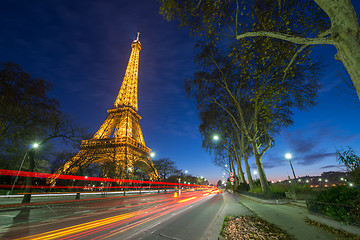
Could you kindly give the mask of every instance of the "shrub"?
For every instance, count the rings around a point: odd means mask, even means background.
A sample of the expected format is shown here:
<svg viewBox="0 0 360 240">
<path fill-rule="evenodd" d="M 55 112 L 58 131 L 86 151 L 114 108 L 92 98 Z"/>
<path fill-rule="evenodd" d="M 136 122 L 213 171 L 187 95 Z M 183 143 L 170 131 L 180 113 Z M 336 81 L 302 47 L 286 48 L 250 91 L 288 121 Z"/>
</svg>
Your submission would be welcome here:
<svg viewBox="0 0 360 240">
<path fill-rule="evenodd" d="M 348 223 L 351 222 L 355 222 L 360 223 L 357 216 L 359 214 L 360 206 L 360 199 L 359 201 L 360 195 L 359 190 L 354 188 L 342 185 L 343 186 L 338 186 L 322 191 L 316 198 L 315 206 L 316 210 L 328 216 L 335 218 L 340 221 Z"/>
<path fill-rule="evenodd" d="M 355 188 L 346 186 L 347 185 L 342 185 L 334 187 L 321 191 L 319 195 L 317 196 L 316 201 L 328 203 L 335 203 L 339 204 L 352 205 L 353 201 L 359 198 L 359 192 L 360 191 Z"/>
<path fill-rule="evenodd" d="M 262 193 L 262 189 L 261 186 L 257 185 L 255 185 L 254 188 L 249 190 L 249 192 L 256 193 Z"/>
<path fill-rule="evenodd" d="M 301 193 L 308 193 L 313 192 L 313 190 L 310 186 L 306 185 L 295 184 L 291 186 L 288 191 L 290 192 Z"/>
<path fill-rule="evenodd" d="M 281 184 L 274 184 L 270 185 L 270 188 L 271 192 L 287 192 L 289 189 L 289 185 L 285 185 L 280 183 Z"/>
<path fill-rule="evenodd" d="M 271 185 L 270 187 L 270 191 L 263 193 L 260 185 L 255 185 L 255 188 L 250 190 L 249 192 L 253 194 L 250 195 L 253 196 L 264 199 L 274 199 L 285 198 L 285 192 L 282 187 L 279 187 Z"/>
<path fill-rule="evenodd" d="M 250 188 L 248 184 L 246 183 L 241 183 L 237 186 L 236 190 L 240 192 L 249 191 Z"/>
<path fill-rule="evenodd" d="M 353 218 L 354 222 L 358 224 L 359 226 L 360 224 L 360 198 L 356 199 L 353 203 L 353 207 L 354 206 L 352 210 L 351 208 L 350 214 Z"/>
<path fill-rule="evenodd" d="M 230 181 L 227 181 L 225 189 L 228 190 L 232 190 L 233 188 Z"/>
</svg>

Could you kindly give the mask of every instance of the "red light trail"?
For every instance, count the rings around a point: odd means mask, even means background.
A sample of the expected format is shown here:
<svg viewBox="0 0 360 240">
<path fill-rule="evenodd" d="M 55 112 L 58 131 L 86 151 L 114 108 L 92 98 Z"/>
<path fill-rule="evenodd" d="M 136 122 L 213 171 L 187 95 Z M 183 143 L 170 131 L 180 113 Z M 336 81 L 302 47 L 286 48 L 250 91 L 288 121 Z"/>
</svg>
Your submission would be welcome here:
<svg viewBox="0 0 360 240">
<path fill-rule="evenodd" d="M 189 192 L 185 192 L 181 198 L 173 198 L 169 195 L 162 195 L 165 199 L 156 200 L 123 207 L 116 210 L 116 212 L 120 210 L 122 211 L 127 209 L 131 212 L 121 213 L 114 216 L 104 218 L 73 225 L 69 224 L 69 226 L 59 229 L 55 229 L 45 232 L 40 232 L 19 238 L 23 240 L 27 239 L 42 240 L 60 239 L 64 240 L 71 239 L 94 239 L 101 240 L 110 238 L 114 239 L 114 237 L 128 230 L 154 220 L 171 213 L 181 210 L 190 205 L 198 202 L 212 195 L 219 193 L 210 189 L 208 190 Z M 114 210 L 108 210 L 109 213 L 113 212 Z M 141 208 L 146 205 L 148 206 L 142 209 Z M 140 208 L 141 209 L 132 210 L 135 208 Z M 166 216 L 171 218 L 171 215 Z"/>
<path fill-rule="evenodd" d="M 12 170 L 0 169 L 0 175 L 14 176 L 31 177 L 38 178 L 55 179 L 76 180 L 93 181 L 106 182 L 125 183 L 129 183 L 150 184 L 161 184 L 177 186 L 179 185 L 182 186 L 203 187 L 209 187 L 205 185 L 185 184 L 181 183 L 161 182 L 153 181 L 139 180 L 121 179 L 107 178 L 93 177 L 81 176 L 56 174 L 42 173 L 35 172 L 21 171 Z"/>
<path fill-rule="evenodd" d="M 194 188 L 210 188 L 206 185 L 187 184 L 181 183 L 163 182 L 143 180 L 120 179 L 93 177 L 81 176 L 43 173 L 23 171 L 8 170 L 4 169 L 0 169 L 0 175 L 9 176 L 29 177 L 38 178 L 49 179 L 74 180 L 83 181 L 84 186 L 66 186 L 46 185 L 38 185 L 26 186 L 27 188 L 38 189 L 68 189 L 77 190 L 75 189 L 84 190 L 97 190 L 101 191 L 115 189 L 169 189 L 177 187 Z M 26 188 L 22 185 L 0 184 L 0 188 L 7 189 L 13 188 L 18 189 Z M 135 184 L 135 186 L 127 186 L 123 185 L 117 186 L 112 186 L 113 183 L 118 184 Z M 101 186 L 95 186 L 94 182 L 100 182 Z M 92 184 L 85 184 L 85 180 L 87 182 L 92 182 Z"/>
</svg>

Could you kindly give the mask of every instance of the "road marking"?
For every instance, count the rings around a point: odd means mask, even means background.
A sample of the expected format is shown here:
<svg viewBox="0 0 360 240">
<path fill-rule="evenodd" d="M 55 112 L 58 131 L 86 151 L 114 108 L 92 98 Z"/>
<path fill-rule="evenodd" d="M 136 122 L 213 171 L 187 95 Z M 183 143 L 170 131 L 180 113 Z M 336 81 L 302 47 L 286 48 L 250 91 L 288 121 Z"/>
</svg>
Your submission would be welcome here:
<svg viewBox="0 0 360 240">
<path fill-rule="evenodd" d="M 92 210 L 83 210 L 85 211 L 73 212 L 75 213 L 79 213 L 90 212 Z"/>
<path fill-rule="evenodd" d="M 176 240 L 181 240 L 179 239 L 174 237 L 170 237 L 163 234 L 159 234 L 161 233 L 157 234 L 159 235 L 166 238 Z"/>
</svg>

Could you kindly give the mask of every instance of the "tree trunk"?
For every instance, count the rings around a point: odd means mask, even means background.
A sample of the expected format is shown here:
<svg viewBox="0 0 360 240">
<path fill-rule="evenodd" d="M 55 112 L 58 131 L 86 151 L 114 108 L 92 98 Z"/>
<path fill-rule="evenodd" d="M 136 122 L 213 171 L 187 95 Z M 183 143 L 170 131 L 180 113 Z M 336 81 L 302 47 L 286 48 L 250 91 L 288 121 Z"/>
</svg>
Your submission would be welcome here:
<svg viewBox="0 0 360 240">
<path fill-rule="evenodd" d="M 254 189 L 255 186 L 254 185 L 253 179 L 252 179 L 250 167 L 248 163 L 248 159 L 245 157 L 244 156 L 244 160 L 246 172 L 248 181 L 250 188 L 250 189 Z"/>
<path fill-rule="evenodd" d="M 331 38 L 338 52 L 335 57 L 335 59 L 340 60 L 344 65 L 353 83 L 359 99 L 360 101 L 360 30 L 356 13 L 350 0 L 314 0 L 326 13 L 330 19 L 331 23 Z"/>
<path fill-rule="evenodd" d="M 237 164 L 238 170 L 237 168 L 238 175 L 240 178 L 240 183 L 244 183 L 245 182 L 245 178 L 244 173 L 241 167 L 241 165 Z"/>
<path fill-rule="evenodd" d="M 262 192 L 266 192 L 269 191 L 269 187 L 266 176 L 263 166 L 260 154 L 259 153 L 258 148 L 256 142 L 252 141 L 253 150 L 254 154 L 255 162 L 257 166 L 259 176 L 262 189 Z"/>
<path fill-rule="evenodd" d="M 231 161 L 230 159 L 229 163 L 231 167 L 232 170 L 230 171 L 233 172 L 234 176 L 233 175 L 234 181 L 234 183 L 233 181 L 235 187 L 237 187 L 239 184 L 239 178 L 236 171 L 235 170 L 234 161 Z"/>
</svg>

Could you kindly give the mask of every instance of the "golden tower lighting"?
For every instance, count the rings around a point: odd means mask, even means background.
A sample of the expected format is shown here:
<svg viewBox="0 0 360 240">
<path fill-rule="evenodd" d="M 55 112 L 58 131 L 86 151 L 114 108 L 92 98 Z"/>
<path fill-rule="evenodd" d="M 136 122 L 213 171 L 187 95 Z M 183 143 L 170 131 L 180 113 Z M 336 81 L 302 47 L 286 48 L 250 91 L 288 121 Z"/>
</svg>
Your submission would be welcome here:
<svg viewBox="0 0 360 240">
<path fill-rule="evenodd" d="M 75 157 L 64 164 L 56 173 L 72 173 L 93 163 L 99 164 L 102 168 L 105 175 L 110 177 L 125 178 L 131 177 L 135 168 L 140 169 L 151 179 L 156 179 L 158 174 L 150 158 L 151 149 L 146 147 L 139 122 L 141 118 L 138 113 L 138 98 L 137 94 L 138 80 L 139 56 L 141 45 L 138 32 L 137 39 L 132 42 L 131 46 L 132 50 L 130 56 L 123 81 L 116 99 L 112 108 L 108 110 L 108 116 L 98 130 L 91 139 L 82 141 L 80 150 Z"/>
</svg>

